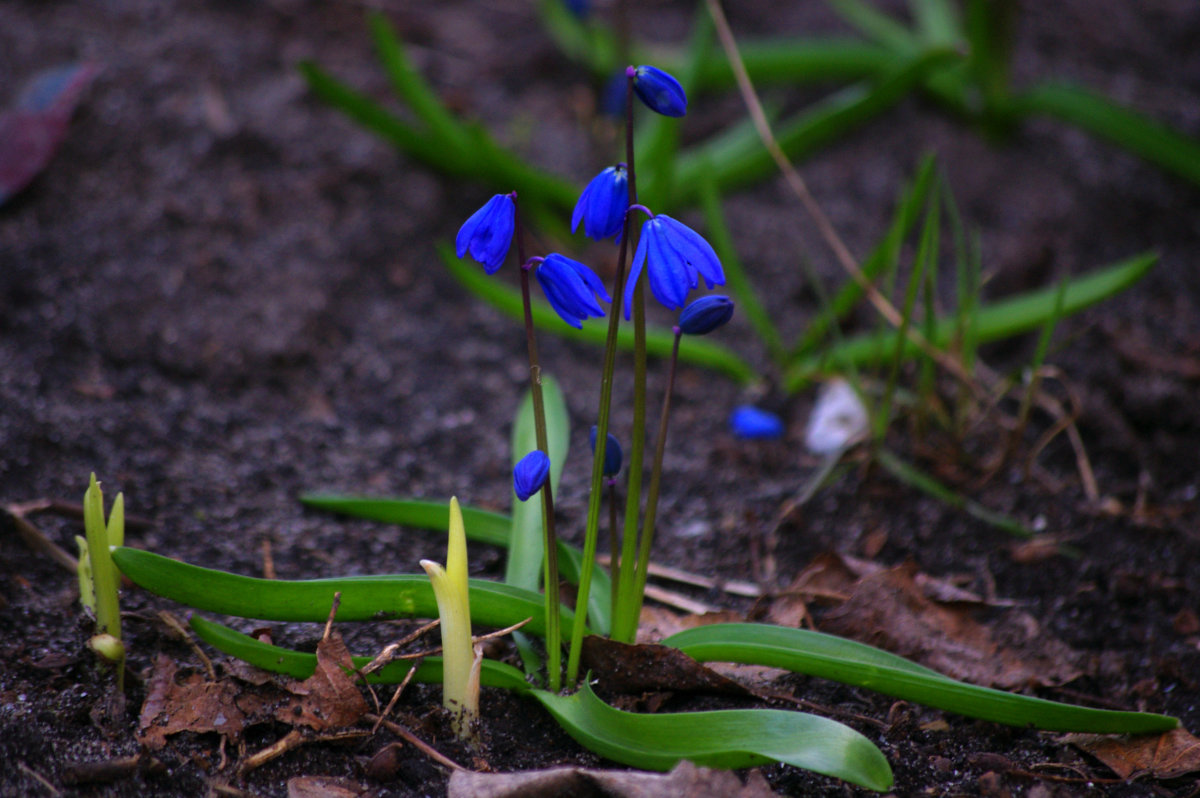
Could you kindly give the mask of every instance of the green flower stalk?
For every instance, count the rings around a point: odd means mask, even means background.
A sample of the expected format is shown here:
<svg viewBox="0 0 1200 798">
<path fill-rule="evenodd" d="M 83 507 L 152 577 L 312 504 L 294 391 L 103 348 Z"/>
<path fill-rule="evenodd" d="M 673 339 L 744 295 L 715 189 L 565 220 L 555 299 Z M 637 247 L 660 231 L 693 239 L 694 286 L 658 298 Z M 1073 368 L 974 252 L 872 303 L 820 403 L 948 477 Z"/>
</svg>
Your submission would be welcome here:
<svg viewBox="0 0 1200 798">
<path fill-rule="evenodd" d="M 472 643 L 468 588 L 468 573 L 465 528 L 458 500 L 452 496 L 449 506 L 448 544 L 445 567 L 431 560 L 421 560 L 420 564 L 429 576 L 438 607 L 443 651 L 443 706 L 452 713 L 452 726 L 461 739 L 470 739 L 478 720 L 480 654 L 475 651 Z"/>
<path fill-rule="evenodd" d="M 101 490 L 94 473 L 90 477 L 83 504 L 86 541 L 80 547 L 79 575 L 82 603 L 87 607 L 89 600 L 96 617 L 96 634 L 91 643 L 92 647 L 117 667 L 118 689 L 123 692 L 124 661 L 118 591 L 120 574 L 112 560 L 110 546 L 122 546 L 124 541 L 124 509 L 123 494 L 118 493 L 106 524 Z"/>
</svg>

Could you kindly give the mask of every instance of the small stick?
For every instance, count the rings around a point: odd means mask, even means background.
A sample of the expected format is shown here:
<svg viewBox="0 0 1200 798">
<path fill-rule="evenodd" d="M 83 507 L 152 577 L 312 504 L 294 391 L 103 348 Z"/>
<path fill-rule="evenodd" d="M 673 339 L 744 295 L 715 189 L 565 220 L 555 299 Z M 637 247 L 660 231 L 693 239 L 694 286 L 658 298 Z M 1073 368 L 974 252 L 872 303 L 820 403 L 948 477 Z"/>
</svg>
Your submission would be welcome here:
<svg viewBox="0 0 1200 798">
<path fill-rule="evenodd" d="M 38 782 L 42 785 L 56 798 L 63 793 L 58 789 L 42 775 L 27 765 L 22 761 L 18 761 L 18 769 Z"/>
<path fill-rule="evenodd" d="M 45 555 L 62 568 L 72 574 L 77 573 L 78 565 L 78 560 L 47 537 L 25 518 L 26 514 L 34 504 L 27 503 L 23 505 L 12 504 L 4 507 L 3 511 L 9 515 L 19 535 L 23 541 L 31 550 Z"/>
<path fill-rule="evenodd" d="M 408 685 L 422 663 L 423 659 L 417 659 L 413 661 L 408 672 L 402 681 L 397 687 L 387 705 L 381 714 L 379 719 L 373 726 L 371 730 L 372 734 L 376 733 L 383 720 L 389 715 L 406 687 Z"/>
<path fill-rule="evenodd" d="M 187 643 L 204 667 L 210 679 L 216 681 L 215 669 L 212 662 L 198 645 L 190 633 L 172 613 L 162 609 L 157 616 L 163 623 Z"/>
<path fill-rule="evenodd" d="M 331 634 L 333 621 L 340 604 L 341 592 L 339 591 L 334 593 L 332 604 L 322 636 L 322 640 L 328 640 Z"/>
<path fill-rule="evenodd" d="M 648 584 L 644 589 L 644 596 L 660 603 L 694 614 L 703 614 L 717 611 L 718 608 L 690 598 L 678 593 L 653 586 Z"/>
<path fill-rule="evenodd" d="M 350 739 L 355 739 L 367 736 L 366 732 L 356 730 L 342 731 L 334 733 L 310 737 L 296 729 L 294 729 L 271 745 L 248 757 L 238 766 L 238 776 L 243 777 L 252 770 L 262 766 L 288 752 L 308 743 L 327 742 L 335 742 Z"/>
<path fill-rule="evenodd" d="M 732 595 L 755 598 L 760 597 L 762 593 L 758 586 L 749 582 L 734 580 L 724 580 L 714 579 L 668 566 L 659 565 L 651 562 L 648 567 L 648 574 L 655 577 L 693 586 L 709 589 L 716 589 Z M 611 558 L 606 555 L 597 555 L 597 563 L 607 566 L 611 564 Z"/>
<path fill-rule="evenodd" d="M 435 761 L 452 770 L 468 770 L 439 752 L 431 746 L 418 738 L 410 731 L 402 725 L 368 713 L 362 717 L 365 721 L 381 725 L 396 734 Z"/>
<path fill-rule="evenodd" d="M 263 560 L 263 568 L 262 570 L 264 579 L 273 580 L 277 578 L 272 552 L 271 540 L 269 536 L 264 536 L 261 543 L 262 556 Z"/>
</svg>

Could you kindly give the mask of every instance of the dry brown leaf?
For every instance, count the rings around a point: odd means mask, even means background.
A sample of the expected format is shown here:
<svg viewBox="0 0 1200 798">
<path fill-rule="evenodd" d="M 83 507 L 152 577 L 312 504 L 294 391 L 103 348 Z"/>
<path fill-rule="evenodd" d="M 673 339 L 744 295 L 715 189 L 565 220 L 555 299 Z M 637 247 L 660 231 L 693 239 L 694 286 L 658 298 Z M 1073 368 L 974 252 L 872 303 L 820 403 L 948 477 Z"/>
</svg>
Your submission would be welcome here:
<svg viewBox="0 0 1200 798">
<path fill-rule="evenodd" d="M 929 599 L 917 583 L 915 565 L 908 564 L 870 574 L 858 580 L 850 599 L 823 617 L 822 630 L 881 647 L 946 674 L 971 683 L 1011 689 L 1037 685 L 1063 684 L 1079 676 L 1078 654 L 1056 638 L 1044 633 L 1031 615 L 1014 611 L 1005 612 L 991 628 L 974 621 L 967 608 L 957 603 L 948 606 Z"/>
<path fill-rule="evenodd" d="M 1191 773 L 1200 772 L 1200 740 L 1182 727 L 1159 735 L 1122 736 L 1073 734 L 1066 737 L 1067 741 L 1100 760 L 1123 779 L 1127 779 L 1145 776 L 1163 780 L 1176 778 Z"/>
<path fill-rule="evenodd" d="M 287 783 L 288 798 L 356 798 L 366 793 L 366 789 L 361 785 L 349 779 L 335 777 L 317 776 L 303 776 L 289 779 Z"/>
<path fill-rule="evenodd" d="M 269 719 L 266 703 L 260 696 L 244 691 L 233 681 L 206 681 L 201 674 L 191 673 L 181 682 L 176 682 L 177 666 L 170 657 L 161 654 L 157 657 L 141 713 L 137 735 L 139 743 L 152 750 L 162 749 L 168 736 L 183 731 L 220 733 L 231 739 L 236 739 L 245 727 Z"/>
<path fill-rule="evenodd" d="M 744 614 L 733 611 L 724 611 L 694 615 L 682 615 L 671 610 L 650 605 L 645 605 L 642 610 L 637 635 L 637 643 L 656 643 L 683 630 L 718 623 L 745 621 Z"/>
<path fill-rule="evenodd" d="M 302 682 L 293 682 L 286 686 L 287 691 L 298 698 L 278 708 L 275 713 L 276 719 L 293 726 L 304 726 L 320 731 L 354 725 L 368 710 L 368 705 L 346 670 L 352 667 L 351 656 L 340 635 L 334 632 L 321 640 L 316 650 L 317 666 L 312 676 Z"/>
<path fill-rule="evenodd" d="M 752 771 L 744 785 L 732 772 L 700 768 L 684 760 L 667 774 L 615 770 L 607 771 L 568 767 L 510 773 L 481 773 L 463 770 L 452 772 L 448 788 L 448 798 L 558 798 L 562 795 L 583 798 L 772 798 L 775 794 L 758 771 Z"/>
<path fill-rule="evenodd" d="M 630 694 L 666 690 L 741 695 L 749 695 L 750 691 L 736 682 L 712 671 L 677 649 L 659 645 L 631 645 L 595 636 L 584 638 L 581 654 L 582 664 L 609 689 L 622 693 Z"/>
</svg>

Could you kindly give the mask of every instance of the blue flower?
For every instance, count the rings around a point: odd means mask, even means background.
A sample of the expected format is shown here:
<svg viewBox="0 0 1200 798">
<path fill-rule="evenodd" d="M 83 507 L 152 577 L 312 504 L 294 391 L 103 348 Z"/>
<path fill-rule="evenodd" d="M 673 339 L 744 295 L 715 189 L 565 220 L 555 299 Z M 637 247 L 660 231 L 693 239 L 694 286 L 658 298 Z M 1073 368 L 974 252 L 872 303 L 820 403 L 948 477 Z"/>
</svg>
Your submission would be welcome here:
<svg viewBox="0 0 1200 798">
<path fill-rule="evenodd" d="M 577 328 L 582 328 L 581 322 L 591 316 L 600 317 L 606 315 L 594 297 L 598 295 L 609 303 L 611 299 L 597 275 L 585 265 L 556 253 L 546 257 L 538 267 L 536 273 L 537 278 L 549 303 L 565 322 Z"/>
<path fill-rule="evenodd" d="M 698 276 L 703 276 L 708 288 L 725 284 L 725 277 L 718 258 L 711 246 L 697 233 L 685 225 L 667 216 L 661 214 L 646 221 L 642 226 L 641 235 L 624 291 L 625 319 L 629 318 L 633 291 L 643 267 L 647 269 L 650 288 L 659 302 L 669 309 L 681 308 L 685 303 L 688 291 L 698 287 Z"/>
<path fill-rule="evenodd" d="M 607 433 L 604 454 L 604 460 L 602 474 L 606 476 L 614 476 L 620 471 L 623 458 L 623 453 L 619 442 L 612 433 Z M 590 445 L 593 452 L 595 452 L 598 429 L 594 424 L 591 429 L 589 439 Z"/>
<path fill-rule="evenodd" d="M 683 333 L 691 335 L 705 335 L 721 327 L 731 319 L 734 311 L 734 303 L 729 297 L 722 295 L 709 295 L 696 300 L 687 305 L 680 314 L 678 326 Z"/>
<path fill-rule="evenodd" d="M 586 20 L 591 11 L 591 4 L 590 0 L 563 0 L 563 5 L 577 18 L 581 20 Z"/>
<path fill-rule="evenodd" d="M 586 236 L 598 241 L 620 234 L 623 226 L 624 217 L 629 204 L 627 171 L 623 163 L 605 169 L 592 179 L 582 193 L 574 209 L 571 224 L 572 233 L 576 232 L 582 220 Z"/>
<path fill-rule="evenodd" d="M 735 409 L 729 419 L 729 425 L 735 436 L 745 439 L 777 439 L 782 437 L 784 433 L 784 423 L 776 414 L 748 405 L 743 405 Z"/>
<path fill-rule="evenodd" d="M 515 226 L 515 203 L 510 195 L 497 194 L 467 220 L 460 229 L 456 238 L 456 250 L 458 258 L 463 258 L 468 252 L 474 260 L 480 263 L 488 274 L 495 273 L 503 263 L 511 245 Z"/>
<path fill-rule="evenodd" d="M 644 65 L 636 67 L 635 74 L 634 89 L 638 96 L 649 108 L 662 115 L 673 117 L 682 117 L 686 114 L 687 100 L 686 95 L 681 85 L 673 76 L 653 66 Z"/>
<path fill-rule="evenodd" d="M 550 462 L 548 455 L 540 450 L 534 450 L 521 459 L 514 468 L 513 475 L 514 491 L 519 499 L 523 502 L 527 500 L 545 485 L 549 474 Z"/>
</svg>

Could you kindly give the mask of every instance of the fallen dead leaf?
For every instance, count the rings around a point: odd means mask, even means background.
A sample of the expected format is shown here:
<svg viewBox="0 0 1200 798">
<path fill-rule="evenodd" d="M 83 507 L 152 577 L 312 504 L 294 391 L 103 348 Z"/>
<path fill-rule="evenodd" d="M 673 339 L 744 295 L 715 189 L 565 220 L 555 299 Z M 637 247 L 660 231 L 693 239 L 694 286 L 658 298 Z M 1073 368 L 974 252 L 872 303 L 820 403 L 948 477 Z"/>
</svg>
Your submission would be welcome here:
<svg viewBox="0 0 1200 798">
<path fill-rule="evenodd" d="M 1074 734 L 1065 736 L 1066 741 L 1097 758 L 1123 779 L 1147 776 L 1164 781 L 1200 771 L 1200 740 L 1181 727 L 1159 735 L 1122 736 Z"/>
<path fill-rule="evenodd" d="M 946 604 L 931 600 L 918 582 L 915 564 L 906 564 L 895 568 L 876 571 L 859 579 L 849 600 L 825 615 L 820 625 L 822 630 L 881 647 L 950 676 L 972 683 L 1009 689 L 1062 684 L 1079 676 L 1078 654 L 1056 638 L 1043 631 L 1032 616 L 1012 609 L 1002 613 L 990 627 L 975 621 L 968 606 L 957 602 Z"/>
<path fill-rule="evenodd" d="M 335 777 L 317 776 L 303 776 L 289 779 L 287 783 L 287 790 L 288 798 L 356 798 L 366 793 L 366 789 L 361 785 L 349 779 Z"/>
<path fill-rule="evenodd" d="M 368 710 L 368 705 L 346 670 L 352 667 L 351 656 L 340 635 L 335 632 L 323 638 L 316 649 L 317 666 L 312 676 L 301 682 L 293 682 L 287 685 L 286 690 L 298 699 L 276 709 L 275 718 L 293 726 L 306 726 L 317 731 L 353 726 Z"/>
<path fill-rule="evenodd" d="M 560 796 L 604 796 L 608 798 L 772 798 L 775 794 L 758 770 L 751 771 L 744 785 L 733 772 L 707 769 L 683 761 L 667 774 L 617 770 L 605 771 L 568 767 L 510 773 L 481 773 L 463 770 L 452 773 L 448 788 L 448 798 L 556 798 Z"/>
<path fill-rule="evenodd" d="M 667 690 L 739 695 L 749 695 L 750 691 L 738 683 L 707 668 L 677 649 L 659 645 L 631 645 L 595 636 L 584 638 L 581 654 L 582 664 L 609 689 L 622 693 L 631 694 Z"/>
<path fill-rule="evenodd" d="M 236 740 L 245 727 L 269 720 L 269 704 L 261 695 L 243 690 L 231 680 L 207 681 L 200 673 L 190 673 L 181 681 L 176 681 L 177 665 L 170 657 L 160 654 L 156 660 L 139 720 L 137 739 L 145 747 L 152 750 L 162 749 L 169 735 L 185 731 L 201 733 L 215 732 Z"/>
<path fill-rule="evenodd" d="M 740 622 L 746 620 L 744 614 L 733 611 L 724 611 L 698 614 L 681 614 L 665 608 L 649 605 L 642 608 L 637 635 L 637 643 L 656 643 L 683 630 L 717 623 Z"/>
</svg>

